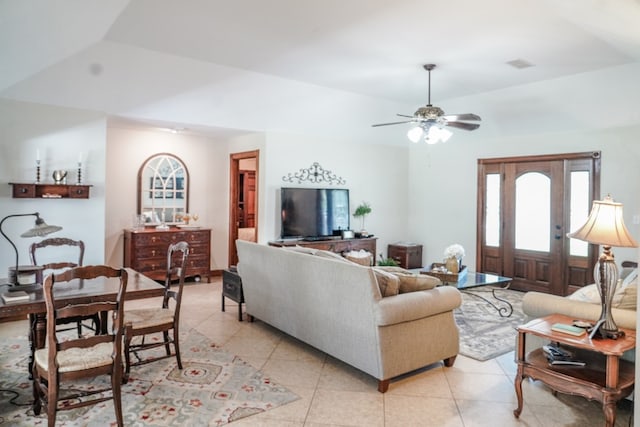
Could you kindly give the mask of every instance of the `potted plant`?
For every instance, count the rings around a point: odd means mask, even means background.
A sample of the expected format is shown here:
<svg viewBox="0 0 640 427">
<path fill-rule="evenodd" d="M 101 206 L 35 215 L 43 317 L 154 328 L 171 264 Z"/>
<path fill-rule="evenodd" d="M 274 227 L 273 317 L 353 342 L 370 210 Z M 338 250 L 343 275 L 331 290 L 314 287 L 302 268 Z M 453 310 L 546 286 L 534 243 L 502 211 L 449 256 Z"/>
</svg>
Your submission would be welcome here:
<svg viewBox="0 0 640 427">
<path fill-rule="evenodd" d="M 361 228 L 360 235 L 363 237 L 369 236 L 364 226 L 366 215 L 368 215 L 372 210 L 370 206 L 367 202 L 362 202 L 356 209 L 352 215 L 356 218 L 361 218 Z"/>
<path fill-rule="evenodd" d="M 380 259 L 377 263 L 378 266 L 388 266 L 397 267 L 399 264 L 392 258 L 384 258 L 382 253 L 380 253 L 379 256 Z"/>
</svg>

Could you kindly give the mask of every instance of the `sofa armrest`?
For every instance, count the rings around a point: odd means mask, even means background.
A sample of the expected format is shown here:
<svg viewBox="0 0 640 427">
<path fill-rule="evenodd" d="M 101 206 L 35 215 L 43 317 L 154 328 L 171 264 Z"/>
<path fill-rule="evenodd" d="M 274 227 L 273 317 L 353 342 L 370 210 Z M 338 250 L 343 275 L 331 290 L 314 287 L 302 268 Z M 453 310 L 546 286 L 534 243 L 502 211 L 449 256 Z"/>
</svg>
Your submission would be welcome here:
<svg viewBox="0 0 640 427">
<path fill-rule="evenodd" d="M 376 322 L 378 326 L 386 326 L 423 318 L 446 312 L 451 311 L 460 306 L 461 302 L 461 294 L 456 288 L 448 286 L 441 286 L 429 290 L 405 293 L 389 297 L 383 298 L 378 301 L 376 315 Z"/>
<path fill-rule="evenodd" d="M 522 302 L 523 312 L 528 316 L 534 318 L 543 317 L 554 313 L 561 314 L 574 318 L 595 321 L 599 319 L 601 311 L 601 305 L 570 299 L 565 297 L 537 292 L 527 292 L 524 296 Z M 625 310 L 613 308 L 612 314 L 617 326 L 635 330 L 636 328 L 636 310 Z"/>
</svg>

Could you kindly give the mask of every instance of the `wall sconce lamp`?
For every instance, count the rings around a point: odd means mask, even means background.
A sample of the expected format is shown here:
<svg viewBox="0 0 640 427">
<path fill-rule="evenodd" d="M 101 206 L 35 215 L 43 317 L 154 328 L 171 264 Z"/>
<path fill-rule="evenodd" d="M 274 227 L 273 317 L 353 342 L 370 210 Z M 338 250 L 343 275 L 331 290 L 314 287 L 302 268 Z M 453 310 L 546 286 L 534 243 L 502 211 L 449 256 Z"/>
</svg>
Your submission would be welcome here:
<svg viewBox="0 0 640 427">
<path fill-rule="evenodd" d="M 577 230 L 566 235 L 571 238 L 575 238 L 593 244 L 603 246 L 603 252 L 594 268 L 594 278 L 600 295 L 602 307 L 600 317 L 594 328 L 602 337 L 616 339 L 624 335 L 624 332 L 619 330 L 613 319 L 611 311 L 611 305 L 618 281 L 618 270 L 611 247 L 638 247 L 637 243 L 630 234 L 623 221 L 623 204 L 614 202 L 609 194 L 603 201 L 593 201 L 592 209 L 585 224 Z"/>
<path fill-rule="evenodd" d="M 22 214 L 14 214 L 4 217 L 0 222 L 0 233 L 11 245 L 15 252 L 15 266 L 10 266 L 8 270 L 9 282 L 10 287 L 9 291 L 25 290 L 30 288 L 25 288 L 20 281 L 21 274 L 33 274 L 40 269 L 36 266 L 19 266 L 19 254 L 16 246 L 9 238 L 2 229 L 4 222 L 9 218 L 29 216 L 35 216 L 36 218 L 34 227 L 21 234 L 21 237 L 38 237 L 47 235 L 53 233 L 62 229 L 62 227 L 53 225 L 47 225 L 37 212 L 36 213 Z"/>
</svg>

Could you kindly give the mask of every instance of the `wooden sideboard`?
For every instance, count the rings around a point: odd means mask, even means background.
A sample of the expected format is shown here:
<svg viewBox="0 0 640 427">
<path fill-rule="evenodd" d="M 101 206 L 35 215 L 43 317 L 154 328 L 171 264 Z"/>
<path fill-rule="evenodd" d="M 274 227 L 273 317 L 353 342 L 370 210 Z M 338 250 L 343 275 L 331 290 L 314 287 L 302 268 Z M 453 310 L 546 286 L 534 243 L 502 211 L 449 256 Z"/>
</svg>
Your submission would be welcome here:
<svg viewBox="0 0 640 427">
<path fill-rule="evenodd" d="M 186 241 L 189 245 L 189 256 L 187 265 L 186 276 L 191 277 L 199 276 L 208 278 L 206 282 L 210 282 L 211 272 L 210 263 L 211 229 L 183 229 L 175 227 L 165 230 L 158 230 L 154 228 L 134 229 L 124 229 L 124 266 L 132 268 L 155 280 L 164 280 L 166 275 L 166 258 L 169 245 L 181 241 Z"/>
<path fill-rule="evenodd" d="M 371 252 L 375 260 L 376 254 L 376 244 L 377 238 L 373 237 L 367 238 L 341 239 L 333 239 L 309 241 L 301 240 L 280 240 L 270 241 L 268 245 L 281 247 L 292 246 L 301 246 L 330 251 L 342 254 L 353 250 L 358 251 L 362 249 Z"/>
</svg>

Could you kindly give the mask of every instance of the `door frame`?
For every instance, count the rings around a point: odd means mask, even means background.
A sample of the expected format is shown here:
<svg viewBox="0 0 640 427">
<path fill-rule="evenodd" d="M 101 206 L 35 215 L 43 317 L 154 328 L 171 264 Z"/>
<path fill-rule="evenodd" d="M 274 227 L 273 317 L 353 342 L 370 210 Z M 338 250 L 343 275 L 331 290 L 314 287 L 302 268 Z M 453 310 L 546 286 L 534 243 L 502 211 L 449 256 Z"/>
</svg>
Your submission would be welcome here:
<svg viewBox="0 0 640 427">
<path fill-rule="evenodd" d="M 256 176 L 255 205 L 255 232 L 257 237 L 258 233 L 259 219 L 259 206 L 258 202 L 259 198 L 259 150 L 248 151 L 230 154 L 230 160 L 229 213 L 228 266 L 237 264 L 238 260 L 235 242 L 238 237 L 239 211 L 236 202 L 239 192 L 239 181 L 240 161 L 244 159 L 256 158 L 256 168 L 255 172 Z"/>
</svg>

